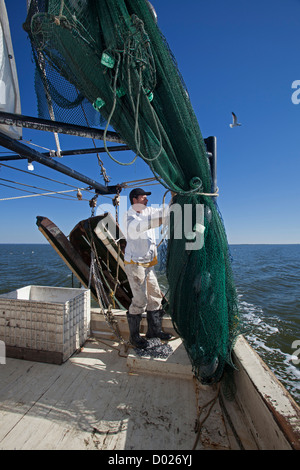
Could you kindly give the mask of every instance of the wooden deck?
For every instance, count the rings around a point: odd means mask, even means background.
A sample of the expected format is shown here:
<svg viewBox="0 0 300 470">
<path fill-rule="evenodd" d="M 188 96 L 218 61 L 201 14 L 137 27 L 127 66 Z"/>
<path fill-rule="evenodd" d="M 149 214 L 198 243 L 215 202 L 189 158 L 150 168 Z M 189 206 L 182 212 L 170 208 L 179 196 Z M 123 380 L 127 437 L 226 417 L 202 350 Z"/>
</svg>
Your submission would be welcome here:
<svg viewBox="0 0 300 470">
<path fill-rule="evenodd" d="M 164 318 L 164 329 L 176 336 L 167 344 L 172 348 L 167 358 L 140 357 L 131 347 L 127 350 L 116 340 L 116 336 L 98 310 L 94 309 L 91 316 L 91 335 L 79 352 L 60 365 L 6 357 L 6 364 L 0 363 L 0 450 L 61 450 L 139 450 L 174 451 L 240 449 L 251 450 L 264 449 L 269 450 L 300 449 L 300 409 L 286 390 L 242 336 L 238 340 L 232 353 L 236 368 L 234 375 L 235 392 L 231 399 L 225 382 L 219 390 L 217 386 L 203 386 L 193 377 L 191 364 L 181 340 L 177 337 L 168 318 Z M 114 315 L 118 320 L 119 331 L 124 340 L 128 340 L 128 325 L 123 311 L 114 310 Z M 140 330 L 145 333 L 147 325 L 143 318 Z"/>
<path fill-rule="evenodd" d="M 196 438 L 195 423 L 198 417 L 199 406 L 207 403 L 216 393 L 215 389 L 210 387 L 199 389 L 192 377 L 190 365 L 186 359 L 187 374 L 176 367 L 178 353 L 183 368 L 184 352 L 177 340 L 173 344 L 174 353 L 168 361 L 145 358 L 140 359 L 131 354 L 127 357 L 119 348 L 118 343 L 90 338 L 80 352 L 61 365 L 48 364 L 17 359 L 7 358 L 5 365 L 0 365 L 0 450 L 35 450 L 43 449 L 90 450 L 94 449 L 109 450 L 192 450 Z M 226 449 L 235 448 L 236 444 L 221 413 L 219 402 L 217 402 L 203 428 L 197 449 Z"/>
</svg>

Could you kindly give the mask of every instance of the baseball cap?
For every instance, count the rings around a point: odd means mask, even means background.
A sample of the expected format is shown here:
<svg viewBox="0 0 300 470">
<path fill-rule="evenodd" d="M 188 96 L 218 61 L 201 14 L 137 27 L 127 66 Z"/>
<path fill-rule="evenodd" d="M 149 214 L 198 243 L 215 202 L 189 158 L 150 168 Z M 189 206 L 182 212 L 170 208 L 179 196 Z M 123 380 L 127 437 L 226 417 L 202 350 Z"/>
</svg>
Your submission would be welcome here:
<svg viewBox="0 0 300 470">
<path fill-rule="evenodd" d="M 133 198 L 136 198 L 141 195 L 151 195 L 151 192 L 147 192 L 145 191 L 141 188 L 135 188 L 130 192 L 129 197 L 132 204 Z"/>
</svg>

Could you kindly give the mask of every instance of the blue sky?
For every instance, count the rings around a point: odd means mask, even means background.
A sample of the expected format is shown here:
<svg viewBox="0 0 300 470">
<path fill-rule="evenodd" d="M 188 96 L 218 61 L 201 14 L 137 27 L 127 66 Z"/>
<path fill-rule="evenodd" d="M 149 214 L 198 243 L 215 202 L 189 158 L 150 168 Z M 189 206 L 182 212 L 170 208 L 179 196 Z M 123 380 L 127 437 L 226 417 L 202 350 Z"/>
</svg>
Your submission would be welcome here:
<svg viewBox="0 0 300 470">
<path fill-rule="evenodd" d="M 219 207 L 224 221 L 229 243 L 300 243 L 299 203 L 300 199 L 300 104 L 292 103 L 293 82 L 300 79 L 299 55 L 300 33 L 300 0 L 294 0 L 185 0 L 151 0 L 158 16 L 158 23 L 174 54 L 188 90 L 203 136 L 216 135 L 218 144 L 218 167 Z M 46 243 L 45 239 L 35 226 L 36 216 L 41 215 L 48 217 L 67 235 L 77 222 L 90 216 L 91 210 L 87 201 L 68 201 L 45 197 L 33 197 L 0 202 L 1 220 L 0 243 Z M 26 15 L 26 1 L 6 1 L 18 73 L 23 115 L 38 116 L 33 81 L 34 68 L 31 59 L 29 39 L 21 27 Z M 106 154 L 100 154 L 113 184 L 152 176 L 147 166 L 140 158 L 132 167 L 122 167 L 112 162 Z M 64 157 L 62 163 L 102 183 L 96 155 Z M 1 166 L 0 178 L 12 180 L 55 191 L 68 188 Z M 43 147 L 55 150 L 55 142 L 52 134 L 24 129 L 23 138 Z M 34 173 L 81 187 L 85 185 L 34 162 Z M 60 136 L 62 149 L 93 147 L 92 140 Z M 166 188 L 153 186 L 150 202 L 160 204 Z M 27 194 L 0 185 L 0 199 Z M 230 129 L 231 110 L 236 113 L 242 127 Z M 134 155 L 130 152 L 120 152 L 116 157 L 123 161 L 130 161 Z M 27 161 L 4 163 L 27 171 Z M 111 201 L 100 197 L 98 202 L 103 204 Z M 1 148 L 2 155 L 10 152 Z M 128 189 L 122 193 L 128 195 Z"/>
</svg>

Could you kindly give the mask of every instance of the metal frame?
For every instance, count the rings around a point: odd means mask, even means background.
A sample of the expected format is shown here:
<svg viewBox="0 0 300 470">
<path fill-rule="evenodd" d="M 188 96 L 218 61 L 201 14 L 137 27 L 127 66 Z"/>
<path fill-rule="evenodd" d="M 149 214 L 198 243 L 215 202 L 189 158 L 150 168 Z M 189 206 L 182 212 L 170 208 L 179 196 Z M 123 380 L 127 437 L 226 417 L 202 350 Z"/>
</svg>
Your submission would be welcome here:
<svg viewBox="0 0 300 470">
<path fill-rule="evenodd" d="M 83 175 L 53 159 L 49 152 L 43 153 L 37 151 L 31 148 L 17 140 L 10 137 L 5 134 L 0 132 L 0 145 L 17 153 L 19 155 L 6 156 L 0 157 L 0 161 L 24 159 L 34 160 L 40 163 L 86 184 L 95 189 L 97 194 L 118 194 L 121 190 L 121 185 L 111 186 L 104 186 L 94 180 Z M 104 140 L 104 131 L 98 129 L 81 126 L 27 116 L 12 113 L 0 112 L 0 124 L 12 126 L 22 127 L 83 137 Z M 213 136 L 204 139 L 207 150 L 207 156 L 209 161 L 212 179 L 212 193 L 217 192 L 217 139 Z M 61 151 L 60 156 L 87 154 L 105 152 L 106 150 L 102 148 L 85 149 Z M 125 143 L 116 132 L 108 131 L 105 137 L 107 141 L 123 144 Z M 127 145 L 109 147 L 109 151 L 118 151 L 131 150 Z M 214 202 L 217 198 L 213 196 Z"/>
</svg>

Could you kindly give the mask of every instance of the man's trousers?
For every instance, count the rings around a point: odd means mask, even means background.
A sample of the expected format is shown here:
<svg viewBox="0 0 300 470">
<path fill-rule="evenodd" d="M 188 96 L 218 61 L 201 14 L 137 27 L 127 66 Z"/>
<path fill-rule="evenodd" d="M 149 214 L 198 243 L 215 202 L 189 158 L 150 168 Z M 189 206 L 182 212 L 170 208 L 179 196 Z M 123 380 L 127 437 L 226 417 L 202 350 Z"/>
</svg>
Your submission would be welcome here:
<svg viewBox="0 0 300 470">
<path fill-rule="evenodd" d="M 143 266 L 135 264 L 125 264 L 125 269 L 132 292 L 133 296 L 131 304 L 129 308 L 129 313 L 133 315 L 145 313 L 147 311 L 155 311 L 161 309 L 162 295 L 153 266 L 147 268 Z"/>
</svg>

